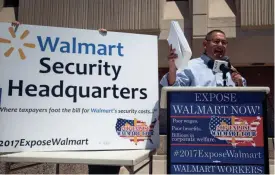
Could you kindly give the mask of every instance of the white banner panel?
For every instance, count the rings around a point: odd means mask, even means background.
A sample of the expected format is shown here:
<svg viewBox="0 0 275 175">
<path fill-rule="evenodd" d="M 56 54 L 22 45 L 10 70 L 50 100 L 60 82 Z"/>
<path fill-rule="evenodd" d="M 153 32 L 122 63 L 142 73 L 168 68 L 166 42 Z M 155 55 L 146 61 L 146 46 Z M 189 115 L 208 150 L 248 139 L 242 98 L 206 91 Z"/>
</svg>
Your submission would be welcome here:
<svg viewBox="0 0 275 175">
<path fill-rule="evenodd" d="M 146 149 L 159 147 L 158 97 L 158 63 L 157 36 L 111 32 L 104 35 L 95 30 L 88 30 L 27 25 L 20 25 L 15 33 L 10 23 L 0 23 L 0 108 L 0 152 L 19 151 L 86 150 L 135 149 Z"/>
</svg>

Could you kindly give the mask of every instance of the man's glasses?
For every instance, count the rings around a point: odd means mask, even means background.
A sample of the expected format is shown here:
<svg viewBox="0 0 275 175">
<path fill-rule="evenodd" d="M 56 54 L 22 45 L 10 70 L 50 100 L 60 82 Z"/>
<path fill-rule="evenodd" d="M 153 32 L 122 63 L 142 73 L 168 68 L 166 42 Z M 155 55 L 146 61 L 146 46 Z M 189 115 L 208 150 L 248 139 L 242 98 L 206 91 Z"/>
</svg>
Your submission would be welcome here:
<svg viewBox="0 0 275 175">
<path fill-rule="evenodd" d="M 228 44 L 228 41 L 224 40 L 216 39 L 214 40 L 208 40 L 206 41 L 210 41 L 216 45 L 218 45 L 220 43 L 225 46 Z"/>
</svg>

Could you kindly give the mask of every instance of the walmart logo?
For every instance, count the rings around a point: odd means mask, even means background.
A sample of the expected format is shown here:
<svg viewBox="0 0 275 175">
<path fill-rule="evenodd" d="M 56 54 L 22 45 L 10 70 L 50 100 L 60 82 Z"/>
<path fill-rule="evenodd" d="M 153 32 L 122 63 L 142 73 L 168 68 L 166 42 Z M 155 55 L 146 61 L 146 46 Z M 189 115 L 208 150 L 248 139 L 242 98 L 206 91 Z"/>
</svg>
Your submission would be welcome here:
<svg viewBox="0 0 275 175">
<path fill-rule="evenodd" d="M 54 38 L 47 36 L 36 36 L 37 40 L 37 47 L 39 47 L 42 52 L 56 52 L 68 54 L 89 54 L 103 56 L 110 56 L 117 55 L 121 57 L 125 56 L 124 55 L 123 51 L 124 47 L 121 42 L 110 44 L 99 43 L 87 42 L 89 43 L 85 42 L 78 41 L 76 37 L 73 37 L 68 40 L 64 40 L 59 37 L 54 37 Z M 12 43 L 15 40 L 10 40 L 5 38 L 0 38 L 0 43 L 6 44 L 10 44 L 10 48 L 6 50 L 3 56 L 8 57 L 13 53 L 15 49 L 14 44 L 18 44 L 16 43 Z M 24 40 L 29 34 L 29 30 L 25 30 L 17 40 L 16 35 L 13 27 L 9 27 L 8 30 L 12 38 L 16 38 L 15 42 L 18 42 L 19 38 L 20 40 Z M 24 60 L 26 59 L 26 56 L 23 50 L 20 46 L 17 50 L 21 59 Z M 23 46 L 25 47 L 32 48 L 36 48 L 36 44 L 30 43 L 24 43 Z"/>
<path fill-rule="evenodd" d="M 13 52 L 16 49 L 12 46 L 4 53 L 5 57 L 9 57 Z M 22 48 L 18 48 L 18 52 L 20 56 L 21 59 L 23 60 L 27 59 L 26 58 L 25 54 Z M 24 40 L 29 34 L 29 32 L 30 31 L 26 30 L 21 34 L 20 39 L 20 40 Z M 13 27 L 9 27 L 8 30 L 9 32 L 12 37 L 12 38 L 16 38 L 16 35 L 14 31 Z M 12 44 L 11 40 L 6 39 L 2 38 L 0 38 L 0 43 L 11 44 Z M 30 48 L 35 48 L 35 44 L 29 43 L 24 43 L 23 46 Z"/>
</svg>

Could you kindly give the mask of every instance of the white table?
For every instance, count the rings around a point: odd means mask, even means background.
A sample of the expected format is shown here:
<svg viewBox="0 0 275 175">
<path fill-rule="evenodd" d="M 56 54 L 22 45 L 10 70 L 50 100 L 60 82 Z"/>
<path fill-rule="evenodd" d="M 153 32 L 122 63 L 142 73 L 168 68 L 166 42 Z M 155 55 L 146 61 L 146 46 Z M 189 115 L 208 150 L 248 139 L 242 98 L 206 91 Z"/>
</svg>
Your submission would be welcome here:
<svg viewBox="0 0 275 175">
<path fill-rule="evenodd" d="M 5 174 L 15 171 L 11 167 L 11 163 L 17 162 L 17 163 L 21 162 L 28 163 L 57 163 L 56 174 L 59 174 L 59 163 L 78 164 L 100 165 L 119 166 L 124 166 L 128 169 L 131 174 L 135 174 L 145 166 L 149 163 L 149 174 L 152 174 L 152 167 L 153 155 L 155 152 L 155 150 L 123 150 L 119 151 L 80 151 L 48 152 L 26 152 L 12 153 L 0 155 L 0 162 L 6 162 Z M 135 169 L 135 166 L 142 163 L 141 168 Z"/>
</svg>

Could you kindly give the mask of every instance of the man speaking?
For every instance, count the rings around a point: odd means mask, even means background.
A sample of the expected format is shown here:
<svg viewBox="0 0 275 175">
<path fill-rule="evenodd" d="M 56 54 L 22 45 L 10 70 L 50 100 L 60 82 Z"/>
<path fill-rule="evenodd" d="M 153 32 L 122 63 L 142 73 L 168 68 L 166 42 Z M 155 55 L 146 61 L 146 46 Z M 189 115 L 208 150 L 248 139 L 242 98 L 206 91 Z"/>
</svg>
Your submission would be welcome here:
<svg viewBox="0 0 275 175">
<path fill-rule="evenodd" d="M 188 66 L 183 70 L 178 72 L 175 63 L 175 59 L 177 59 L 177 55 L 175 54 L 175 50 L 170 47 L 170 53 L 168 57 L 169 67 L 169 72 L 163 76 L 160 82 L 162 86 L 212 86 L 246 86 L 246 81 L 234 67 L 230 65 L 230 63 L 225 55 L 228 43 L 224 32 L 220 30 L 212 30 L 207 34 L 203 43 L 204 49 L 204 53 L 198 58 L 193 59 L 188 62 Z M 228 62 L 228 69 L 225 68 L 220 71 L 215 71 L 213 66 L 220 62 Z"/>
</svg>

